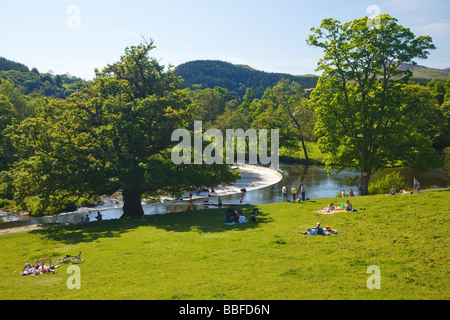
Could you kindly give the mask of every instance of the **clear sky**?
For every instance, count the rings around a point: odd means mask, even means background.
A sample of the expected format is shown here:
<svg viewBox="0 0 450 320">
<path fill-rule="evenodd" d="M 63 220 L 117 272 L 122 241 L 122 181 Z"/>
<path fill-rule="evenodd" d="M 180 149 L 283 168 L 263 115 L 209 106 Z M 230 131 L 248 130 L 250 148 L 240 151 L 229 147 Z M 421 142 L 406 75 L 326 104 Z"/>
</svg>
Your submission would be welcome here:
<svg viewBox="0 0 450 320">
<path fill-rule="evenodd" d="M 140 44 L 142 36 L 154 39 L 156 47 L 152 54 L 164 64 L 176 66 L 184 62 L 201 59 L 226 61 L 237 64 L 245 64 L 259 70 L 295 74 L 315 74 L 316 65 L 322 54 L 319 49 L 308 47 L 305 41 L 312 27 L 318 27 L 323 18 L 333 18 L 346 22 L 376 13 L 367 9 L 374 4 L 381 13 L 387 13 L 398 19 L 400 24 L 411 29 L 417 35 L 431 35 L 436 48 L 426 60 L 418 60 L 419 64 L 436 68 L 450 68 L 450 1 L 446 0 L 278 0 L 152 0 L 148 1 L 138 0 L 121 1 L 117 0 L 75 0 L 7 1 L 3 0 L 0 7 L 0 56 L 22 63 L 31 68 L 35 67 L 41 72 L 52 71 L 57 74 L 69 73 L 88 80 L 93 77 L 95 68 L 102 69 L 106 64 L 116 62 L 124 52 L 125 47 Z"/>
</svg>

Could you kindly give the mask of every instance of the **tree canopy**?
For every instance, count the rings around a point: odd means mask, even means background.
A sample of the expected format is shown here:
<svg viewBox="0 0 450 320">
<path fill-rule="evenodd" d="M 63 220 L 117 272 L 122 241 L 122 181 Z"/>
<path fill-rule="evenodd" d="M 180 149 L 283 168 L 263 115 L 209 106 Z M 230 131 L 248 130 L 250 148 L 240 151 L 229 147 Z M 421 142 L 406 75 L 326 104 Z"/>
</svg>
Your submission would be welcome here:
<svg viewBox="0 0 450 320">
<path fill-rule="evenodd" d="M 312 28 L 307 44 L 324 49 L 324 56 L 318 63 L 318 70 L 324 71 L 317 86 L 311 95 L 311 102 L 315 107 L 318 117 L 316 132 L 321 151 L 327 154 L 326 165 L 330 170 L 333 166 L 342 169 L 347 166 L 352 166 L 361 170 L 361 181 L 367 193 L 370 175 L 375 171 L 390 165 L 412 165 L 426 169 L 439 164 L 432 148 L 432 139 L 422 130 L 421 119 L 426 119 L 430 110 L 436 109 L 436 104 L 415 86 L 407 84 L 412 72 L 398 68 L 405 62 L 414 62 L 415 58 L 426 59 L 430 50 L 435 49 L 430 36 L 415 36 L 410 30 L 398 24 L 396 19 L 383 14 L 379 18 L 379 25 L 373 26 L 366 17 L 342 24 L 334 19 L 324 19 L 319 28 Z"/>
<path fill-rule="evenodd" d="M 238 177 L 225 166 L 175 166 L 167 156 L 172 143 L 171 134 L 177 128 L 190 128 L 196 109 L 184 91 L 179 89 L 180 80 L 171 69 L 167 70 L 155 59 L 149 57 L 149 53 L 154 47 L 152 42 L 128 48 L 118 62 L 108 66 L 97 75 L 92 85 L 77 92 L 65 100 L 48 99 L 38 106 L 35 117 L 29 118 L 22 122 L 12 135 L 21 159 L 15 166 L 14 175 L 15 183 L 20 191 L 16 193 L 16 200 L 23 201 L 26 196 L 39 195 L 43 208 L 53 201 L 58 201 L 71 194 L 109 194 L 122 189 L 124 204 L 124 217 L 141 217 L 144 213 L 141 204 L 142 193 L 163 190 L 174 192 L 201 185 L 216 185 L 222 182 L 232 182 Z"/>
</svg>

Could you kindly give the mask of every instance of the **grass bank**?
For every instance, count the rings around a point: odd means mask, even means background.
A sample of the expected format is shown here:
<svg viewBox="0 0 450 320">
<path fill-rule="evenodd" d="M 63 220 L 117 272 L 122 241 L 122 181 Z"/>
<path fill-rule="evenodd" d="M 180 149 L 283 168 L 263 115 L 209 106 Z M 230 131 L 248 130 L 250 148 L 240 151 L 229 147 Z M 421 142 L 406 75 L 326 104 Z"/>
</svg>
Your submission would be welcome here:
<svg viewBox="0 0 450 320">
<path fill-rule="evenodd" d="M 306 165 L 311 165 L 315 164 L 318 165 L 322 165 L 324 162 L 325 155 L 320 152 L 318 145 L 314 142 L 306 142 L 306 146 L 308 154 L 309 159 L 305 158 L 303 149 L 299 145 L 297 150 L 288 149 L 284 147 L 280 147 L 279 156 L 280 162 L 287 163 L 292 163 Z"/>
<path fill-rule="evenodd" d="M 257 206 L 261 212 L 257 223 L 232 226 L 224 225 L 225 217 L 222 209 L 169 214 L 122 221 L 117 220 L 53 227 L 26 233 L 8 234 L 0 237 L 0 280 L 0 299 L 151 299 L 155 300 L 188 299 L 224 300 L 233 299 L 421 299 L 449 299 L 449 216 L 450 198 L 449 189 L 437 191 L 429 191 L 419 195 L 375 196 L 359 197 L 352 199 L 358 212 L 323 215 L 313 212 L 337 199 L 320 199 L 299 203 L 277 203 Z M 19 275 L 24 264 L 45 257 L 55 258 L 81 251 L 85 262 L 80 265 L 81 289 L 68 290 L 67 264 L 57 269 L 56 273 L 31 277 Z M 342 233 L 329 236 L 307 236 L 298 233 L 318 223 L 331 225 Z M 369 290 L 367 268 L 373 265 L 379 266 L 381 273 L 381 289 Z M 246 214 L 254 208 L 250 206 L 243 209 Z"/>
</svg>

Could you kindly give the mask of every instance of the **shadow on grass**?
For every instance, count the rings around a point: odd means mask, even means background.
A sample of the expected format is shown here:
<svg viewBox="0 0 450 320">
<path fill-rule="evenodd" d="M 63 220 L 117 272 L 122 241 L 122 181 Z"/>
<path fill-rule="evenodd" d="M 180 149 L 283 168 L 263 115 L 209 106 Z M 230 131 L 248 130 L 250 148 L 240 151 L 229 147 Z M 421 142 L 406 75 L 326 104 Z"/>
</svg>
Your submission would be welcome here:
<svg viewBox="0 0 450 320">
<path fill-rule="evenodd" d="M 237 207 L 232 209 L 240 210 L 245 215 L 248 222 L 246 224 L 228 225 L 224 225 L 226 218 L 225 209 L 215 209 L 183 212 L 160 215 L 145 216 L 144 218 L 107 220 L 107 221 L 55 226 L 33 231 L 31 233 L 42 236 L 55 241 L 67 244 L 75 244 L 83 242 L 92 242 L 102 238 L 119 238 L 123 234 L 129 232 L 138 228 L 147 226 L 172 232 L 190 232 L 207 233 L 228 232 L 232 230 L 244 231 L 248 229 L 258 228 L 260 224 L 268 223 L 273 220 L 265 213 L 259 209 L 256 222 L 249 222 L 250 214 L 257 207 L 252 205 Z"/>
</svg>

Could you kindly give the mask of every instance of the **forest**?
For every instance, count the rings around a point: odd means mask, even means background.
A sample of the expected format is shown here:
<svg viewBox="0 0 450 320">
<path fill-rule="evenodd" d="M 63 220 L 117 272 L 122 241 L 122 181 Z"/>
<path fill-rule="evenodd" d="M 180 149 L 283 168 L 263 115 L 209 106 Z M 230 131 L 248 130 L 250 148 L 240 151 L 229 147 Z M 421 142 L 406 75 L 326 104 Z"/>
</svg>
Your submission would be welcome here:
<svg viewBox="0 0 450 320">
<path fill-rule="evenodd" d="M 286 79 L 295 82 L 305 89 L 314 88 L 316 85 L 319 77 L 314 75 L 308 75 L 296 76 L 288 74 L 278 73 L 272 73 L 256 70 L 248 66 L 242 65 L 234 65 L 228 62 L 213 60 L 199 60 L 185 63 L 176 67 L 176 74 L 184 78 L 183 87 L 192 89 L 199 85 L 202 89 L 209 88 L 214 89 L 216 86 L 224 88 L 235 94 L 239 97 L 243 96 L 248 88 L 252 89 L 256 98 L 261 98 L 267 88 L 275 86 L 281 79 Z"/>
<path fill-rule="evenodd" d="M 69 96 L 77 90 L 86 85 L 86 81 L 68 74 L 60 75 L 53 75 L 52 72 L 41 73 L 35 68 L 30 69 L 25 65 L 0 57 L 0 79 L 11 80 L 15 86 L 20 87 L 22 92 L 26 95 L 31 95 L 35 94 L 39 96 L 45 96 L 59 98 L 65 98 Z"/>
<path fill-rule="evenodd" d="M 341 26 L 336 20 L 325 20 L 306 41 L 325 50 L 325 57 L 317 68 L 324 73 L 319 79 L 269 74 L 220 62 L 197 62 L 176 68 L 162 66 L 151 54 L 154 47 L 153 40 L 127 48 L 118 62 L 97 71 L 94 81 L 84 81 L 73 77 L 42 73 L 6 59 L 0 60 L 0 207 L 25 211 L 33 215 L 53 214 L 73 209 L 81 202 L 121 190 L 125 201 L 124 217 L 143 216 L 141 197 L 175 194 L 200 186 L 211 186 L 235 181 L 239 176 L 229 172 L 227 165 L 201 166 L 176 166 L 169 161 L 169 153 L 174 144 L 170 139 L 171 133 L 178 128 L 192 129 L 194 121 L 202 120 L 204 130 L 215 128 L 225 133 L 225 129 L 278 129 L 280 134 L 279 146 L 286 150 L 301 151 L 303 160 L 310 160 L 306 142 L 316 143 L 325 157 L 324 165 L 330 170 L 351 166 L 361 170 L 361 183 L 365 183 L 366 193 L 370 175 L 383 168 L 393 166 L 413 166 L 425 170 L 448 165 L 450 154 L 450 79 L 428 79 L 421 84 L 412 80 L 413 72 L 399 68 L 404 63 L 411 63 L 415 57 L 426 58 L 429 50 L 434 50 L 430 37 L 416 37 L 411 33 L 406 43 L 391 44 L 397 33 L 411 32 L 397 24 L 395 19 L 385 15 L 382 20 L 387 30 L 366 31 L 368 39 L 360 37 L 359 29 L 365 29 L 367 18 L 354 21 L 350 28 Z M 373 51 L 375 32 L 385 32 L 391 51 L 377 60 Z M 343 43 L 349 39 L 357 39 L 351 45 L 364 47 L 369 41 L 371 45 L 357 55 L 348 42 L 338 50 L 322 40 L 325 31 Z M 370 63 L 362 65 L 357 62 L 367 59 L 364 54 L 371 57 Z M 204 69 L 191 67 L 199 63 L 212 67 Z M 409 55 L 405 57 L 404 46 L 408 46 Z M 379 48 L 385 48 L 387 43 L 378 43 Z M 337 60 L 345 56 L 345 63 Z"/>
</svg>

